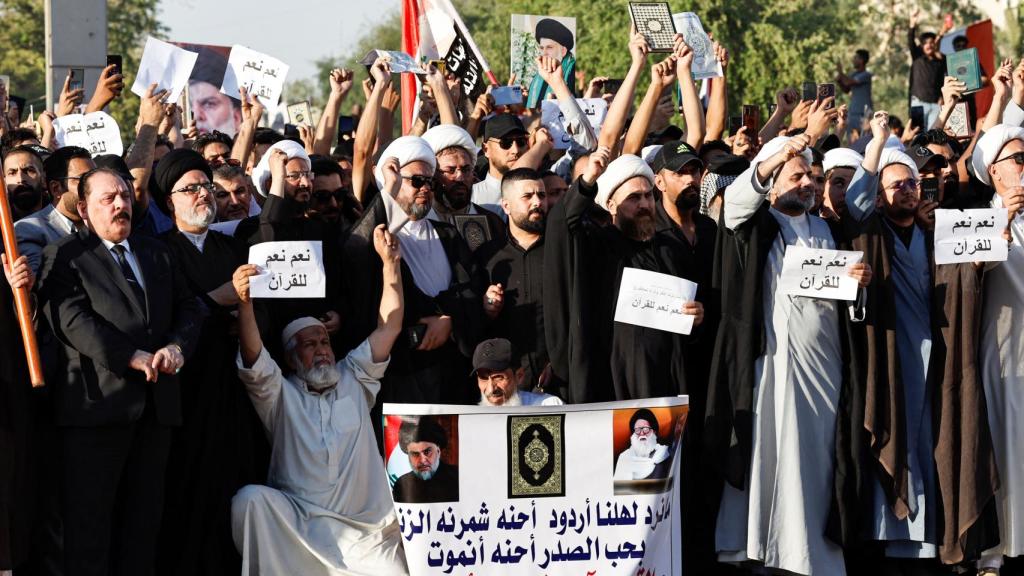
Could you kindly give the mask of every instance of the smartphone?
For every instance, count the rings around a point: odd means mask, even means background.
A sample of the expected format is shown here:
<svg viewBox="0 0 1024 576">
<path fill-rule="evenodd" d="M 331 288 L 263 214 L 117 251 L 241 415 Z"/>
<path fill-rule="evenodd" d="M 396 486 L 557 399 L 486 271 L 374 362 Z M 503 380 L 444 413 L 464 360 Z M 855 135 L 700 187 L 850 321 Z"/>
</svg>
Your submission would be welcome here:
<svg viewBox="0 0 1024 576">
<path fill-rule="evenodd" d="M 746 128 L 746 133 L 752 137 L 760 132 L 760 111 L 758 106 L 754 105 L 743 105 L 742 110 L 742 123 Z"/>
<path fill-rule="evenodd" d="M 428 63 L 428 70 L 430 65 L 434 65 L 441 73 L 443 75 L 447 73 L 447 64 L 445 60 L 429 60 Z"/>
<path fill-rule="evenodd" d="M 938 179 L 934 177 L 927 177 L 922 179 L 920 184 L 921 194 L 921 201 L 936 201 L 938 197 L 939 185 Z"/>
<path fill-rule="evenodd" d="M 602 91 L 606 94 L 616 94 L 621 87 L 623 82 L 623 79 L 607 79 L 603 84 Z"/>
<path fill-rule="evenodd" d="M 739 130 L 743 125 L 743 120 L 741 116 L 731 116 L 729 120 L 729 133 L 732 135 L 736 135 L 739 131 Z"/>
<path fill-rule="evenodd" d="M 355 131 L 356 128 L 354 118 L 353 116 L 344 115 L 339 117 L 338 126 L 338 132 L 339 140 L 341 140 L 343 135 L 352 135 Z"/>
<path fill-rule="evenodd" d="M 510 86 L 500 86 L 493 89 L 491 93 L 495 106 L 518 106 L 523 104 L 523 98 L 522 87 L 517 85 Z"/>
<path fill-rule="evenodd" d="M 70 68 L 70 75 L 69 90 L 73 90 L 82 89 L 84 85 L 84 68 Z"/>
<path fill-rule="evenodd" d="M 823 100 L 835 97 L 835 84 L 829 83 L 817 85 L 817 100 Z M 835 107 L 834 99 L 833 102 L 826 107 L 826 109 L 831 109 Z"/>
<path fill-rule="evenodd" d="M 420 347 L 427 330 L 427 324 L 416 324 L 416 325 L 409 327 L 406 332 L 410 349 L 414 350 Z"/>
<path fill-rule="evenodd" d="M 924 108 L 923 106 L 912 106 L 910 109 L 910 124 L 919 128 L 922 129 L 924 128 L 925 119 Z"/>
<path fill-rule="evenodd" d="M 801 95 L 801 101 L 809 101 L 817 99 L 817 84 L 813 82 L 803 82 L 802 86 Z"/>
<path fill-rule="evenodd" d="M 112 65 L 115 67 L 112 74 L 122 74 L 122 56 L 118 54 L 107 54 L 106 66 L 108 67 Z"/>
</svg>

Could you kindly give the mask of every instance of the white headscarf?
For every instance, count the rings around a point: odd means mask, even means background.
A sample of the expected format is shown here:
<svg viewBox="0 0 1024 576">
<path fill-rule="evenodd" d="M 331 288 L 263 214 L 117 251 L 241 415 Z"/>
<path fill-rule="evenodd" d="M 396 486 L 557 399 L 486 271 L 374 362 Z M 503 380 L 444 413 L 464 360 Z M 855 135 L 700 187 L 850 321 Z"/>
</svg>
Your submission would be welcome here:
<svg viewBox="0 0 1024 576">
<path fill-rule="evenodd" d="M 427 130 L 422 137 L 428 144 L 436 155 L 445 149 L 456 146 L 464 149 L 471 155 L 471 163 L 475 164 L 479 153 L 479 149 L 475 144 L 473 139 L 468 132 L 459 126 L 447 124 L 441 124 Z"/>
<path fill-rule="evenodd" d="M 325 328 L 322 322 L 312 317 L 307 316 L 295 319 L 285 326 L 282 332 L 282 346 L 286 348 L 289 342 L 297 333 L 306 328 L 314 326 L 319 326 Z"/>
<path fill-rule="evenodd" d="M 911 171 L 915 180 L 920 178 L 919 172 L 913 159 L 903 152 L 894 148 L 884 148 L 880 157 L 878 169 L 878 174 L 881 175 L 884 169 L 888 166 L 894 164 L 902 164 L 907 166 Z"/>
<path fill-rule="evenodd" d="M 855 170 L 860 167 L 864 159 L 862 155 L 851 149 L 847 148 L 835 148 L 824 153 L 823 169 L 826 174 L 831 170 L 835 168 L 850 168 Z"/>
<path fill-rule="evenodd" d="M 430 165 L 432 174 L 436 167 L 436 158 L 434 152 L 425 139 L 415 136 L 404 136 L 395 140 L 382 152 L 374 169 L 374 175 L 378 189 L 383 190 L 384 182 L 382 167 L 388 158 L 393 157 L 397 159 L 401 168 L 414 161 L 422 161 Z"/>
<path fill-rule="evenodd" d="M 263 197 L 267 197 L 269 192 L 268 183 L 271 176 L 271 172 L 269 162 L 273 150 L 281 150 L 286 154 L 288 160 L 296 158 L 304 159 L 309 166 L 310 160 L 303 146 L 291 140 L 282 140 L 270 146 L 261 158 L 258 164 L 252 169 L 251 178 L 258 194 Z"/>
<path fill-rule="evenodd" d="M 985 184 L 991 186 L 991 181 L 988 170 L 1006 144 L 1012 140 L 1018 139 L 1024 141 L 1024 128 L 1003 124 L 999 124 L 984 133 L 977 142 L 971 157 L 971 163 L 975 176 Z"/>
<path fill-rule="evenodd" d="M 601 208 L 607 211 L 607 202 L 619 186 L 630 179 L 639 176 L 646 177 L 653 187 L 654 175 L 652 170 L 644 160 L 636 155 L 628 154 L 621 156 L 610 163 L 605 171 L 597 180 L 598 191 L 594 202 Z"/>
<path fill-rule="evenodd" d="M 790 141 L 793 137 L 783 136 L 778 136 L 764 144 L 751 163 L 753 165 L 763 162 L 782 151 L 786 143 Z M 810 164 L 813 159 L 810 147 L 803 149 L 800 155 Z"/>
</svg>

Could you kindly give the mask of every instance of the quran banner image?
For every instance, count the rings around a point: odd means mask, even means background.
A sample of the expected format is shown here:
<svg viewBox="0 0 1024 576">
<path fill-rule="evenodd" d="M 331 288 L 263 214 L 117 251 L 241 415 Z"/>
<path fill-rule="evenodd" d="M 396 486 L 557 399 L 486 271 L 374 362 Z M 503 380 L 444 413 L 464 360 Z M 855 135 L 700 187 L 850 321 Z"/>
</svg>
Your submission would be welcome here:
<svg viewBox="0 0 1024 576">
<path fill-rule="evenodd" d="M 551 575 L 622 574 L 646 576 L 667 576 L 681 572 L 678 482 L 680 461 L 679 444 L 689 408 L 684 397 L 570 406 L 509 407 L 505 408 L 385 404 L 384 439 L 387 471 L 411 575 Z"/>
</svg>

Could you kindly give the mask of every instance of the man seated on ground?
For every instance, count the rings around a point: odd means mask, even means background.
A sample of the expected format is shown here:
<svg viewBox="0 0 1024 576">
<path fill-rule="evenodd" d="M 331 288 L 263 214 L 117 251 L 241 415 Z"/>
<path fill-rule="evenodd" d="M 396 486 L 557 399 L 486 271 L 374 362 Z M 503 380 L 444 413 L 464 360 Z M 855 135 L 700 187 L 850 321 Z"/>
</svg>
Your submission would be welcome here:
<svg viewBox="0 0 1024 576">
<path fill-rule="evenodd" d="M 232 534 L 243 559 L 243 574 L 291 574 L 337 576 L 352 574 L 408 574 L 401 539 L 369 415 L 392 349 L 401 328 L 403 296 L 397 240 L 381 224 L 374 232 L 374 246 L 383 263 L 383 292 L 380 300 L 378 328 L 337 364 L 326 329 L 320 321 L 310 317 L 299 318 L 285 327 L 282 336 L 291 372 L 286 378 L 263 346 L 250 297 L 250 277 L 259 272 L 252 264 L 237 269 L 233 280 L 239 299 L 240 352 L 238 361 L 239 373 L 273 446 L 268 486 L 250 485 L 240 490 L 232 500 Z M 392 182 L 399 176 L 394 169 L 386 177 Z"/>
<path fill-rule="evenodd" d="M 543 405 L 550 406 L 565 404 L 561 399 L 554 395 L 518 390 L 525 371 L 523 366 L 516 367 L 511 341 L 503 338 L 495 338 L 481 342 L 476 348 L 473 357 L 474 372 L 481 394 L 480 406 L 522 406 Z"/>
</svg>

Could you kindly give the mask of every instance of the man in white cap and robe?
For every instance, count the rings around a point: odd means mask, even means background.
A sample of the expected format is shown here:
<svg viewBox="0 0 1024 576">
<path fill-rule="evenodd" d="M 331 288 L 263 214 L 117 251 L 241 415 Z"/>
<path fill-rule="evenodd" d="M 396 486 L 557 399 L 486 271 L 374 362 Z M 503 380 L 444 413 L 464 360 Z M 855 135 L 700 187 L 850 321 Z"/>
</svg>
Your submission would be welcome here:
<svg viewBox="0 0 1024 576">
<path fill-rule="evenodd" d="M 483 315 L 480 303 L 483 282 L 470 250 L 453 226 L 434 218 L 432 209 L 436 156 L 427 142 L 420 137 L 406 136 L 394 140 L 382 153 L 374 171 L 380 193 L 370 199 L 344 246 L 343 269 L 359 272 L 344 275 L 344 293 L 347 346 L 354 346 L 375 328 L 376 320 L 372 305 L 380 296 L 381 286 L 376 272 L 382 264 L 372 246 L 372 231 L 382 223 L 401 240 L 402 272 L 406 301 L 403 331 L 387 372 L 382 380 L 381 401 L 412 403 L 458 403 L 475 401 L 474 391 L 466 377 L 474 348 L 482 333 Z M 384 168 L 390 165 L 399 171 L 400 178 L 385 189 Z"/>
<path fill-rule="evenodd" d="M 755 562 L 762 573 L 780 569 L 793 574 L 840 576 L 845 574 L 843 550 L 824 536 L 832 501 L 835 424 L 841 389 L 850 379 L 845 369 L 850 363 L 848 311 L 846 302 L 786 295 L 779 288 L 783 259 L 787 246 L 837 250 L 843 241 L 824 220 L 808 213 L 815 201 L 809 145 L 817 138 L 805 133 L 791 138 L 779 137 L 766 143 L 747 169 L 725 191 L 719 240 L 721 259 L 714 273 L 724 304 L 712 365 L 705 434 L 709 457 L 725 481 L 716 530 L 716 547 L 720 562 Z M 870 267 L 855 263 L 845 272 L 865 287 L 871 279 Z"/>
<path fill-rule="evenodd" d="M 679 264 L 683 259 L 675 252 L 677 244 L 656 237 L 655 201 L 653 195 L 655 175 L 641 157 L 626 154 L 609 163 L 610 150 L 600 146 L 589 158 L 587 167 L 549 214 L 545 240 L 545 265 L 544 304 L 547 347 L 555 376 L 565 384 L 565 389 L 550 391 L 572 403 L 659 397 L 686 393 L 684 354 L 684 335 L 614 321 L 615 306 L 624 269 L 635 268 L 683 277 Z M 698 327 L 703 319 L 703 305 L 697 301 L 683 303 L 681 313 L 694 316 Z M 610 213 L 612 226 L 596 226 L 588 214 L 594 210 Z"/>
<path fill-rule="evenodd" d="M 1024 286 L 1024 218 L 1020 215 L 1024 206 L 1024 189 L 1020 186 L 1024 165 L 1024 128 L 1002 124 L 992 128 L 980 137 L 971 158 L 971 166 L 976 177 L 994 189 L 990 207 L 1007 209 L 1009 218 L 1009 253 L 1007 261 L 987 264 L 985 268 L 980 351 L 981 373 L 987 403 L 988 417 L 1000 480 L 996 504 L 1000 537 L 1000 544 L 984 552 L 978 566 L 980 574 L 998 574 L 1004 558 L 1024 555 L 1024 450 L 1020 441 L 1024 433 Z"/>
<path fill-rule="evenodd" d="M 254 265 L 241 266 L 232 279 L 239 299 L 239 373 L 272 444 L 272 454 L 267 486 L 249 484 L 232 498 L 232 533 L 243 559 L 242 574 L 251 575 L 350 576 L 372 574 L 408 574 L 399 530 L 371 422 L 371 410 L 392 350 L 402 331 L 403 295 L 398 240 L 381 225 L 373 231 L 373 247 L 382 263 L 377 273 L 384 287 L 375 310 L 377 325 L 364 341 L 337 363 L 324 325 L 314 317 L 300 317 L 287 325 L 280 336 L 287 355 L 288 375 L 272 360 L 259 335 L 250 296 L 250 279 L 261 271 Z M 388 184 L 399 179 L 397 166 L 386 167 Z"/>
<path fill-rule="evenodd" d="M 841 220 L 847 213 L 845 199 L 847 190 L 864 159 L 862 155 L 849 148 L 834 148 L 824 153 L 823 167 L 825 178 L 824 202 L 820 210 L 821 217 L 827 220 Z"/>
</svg>

